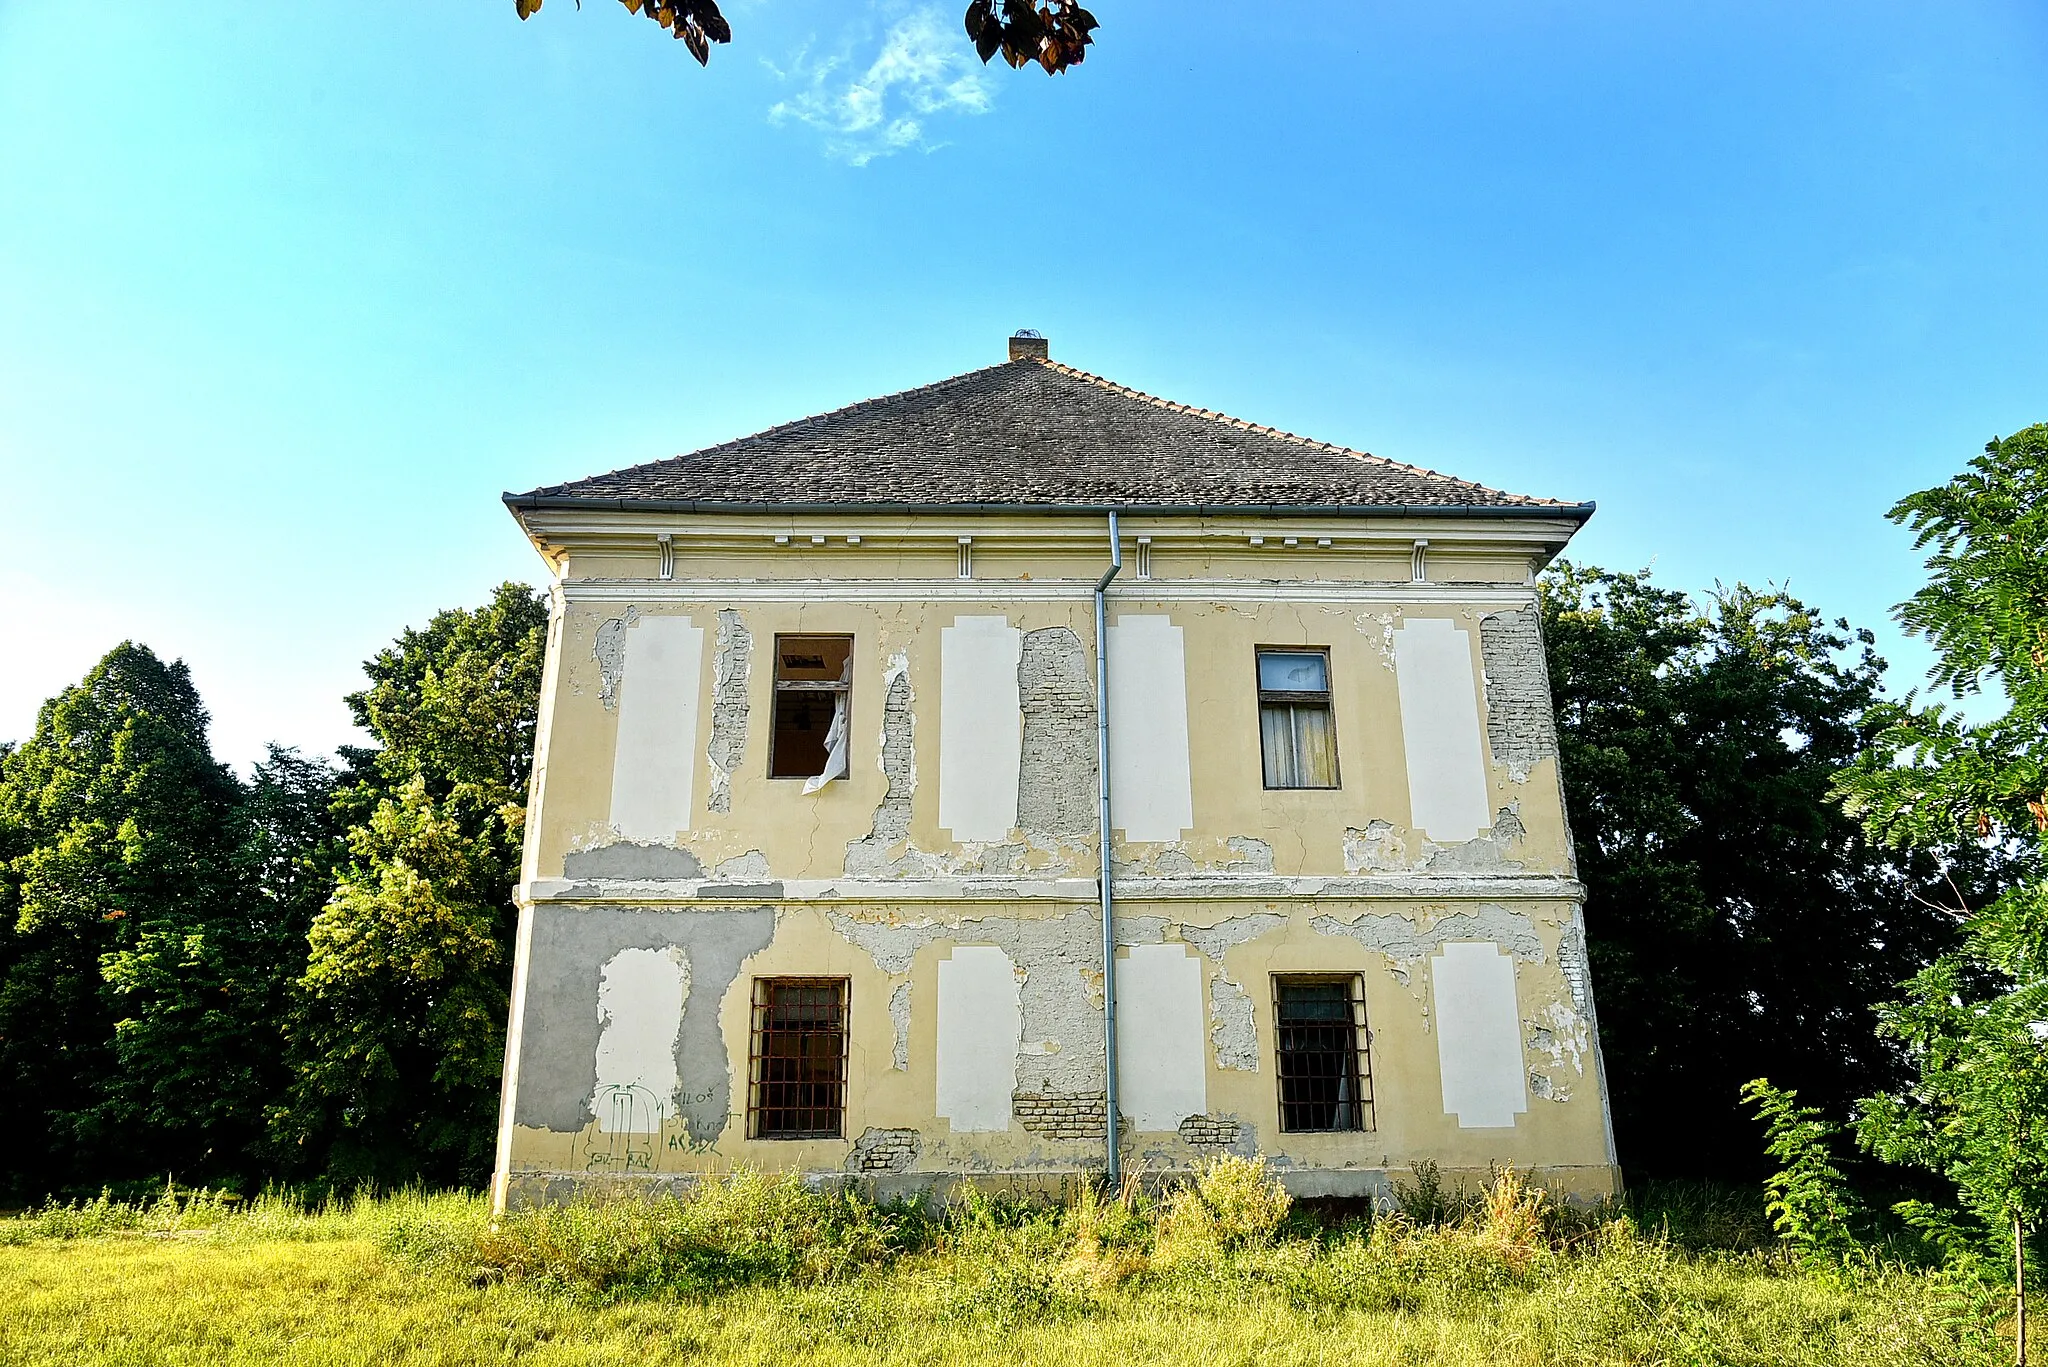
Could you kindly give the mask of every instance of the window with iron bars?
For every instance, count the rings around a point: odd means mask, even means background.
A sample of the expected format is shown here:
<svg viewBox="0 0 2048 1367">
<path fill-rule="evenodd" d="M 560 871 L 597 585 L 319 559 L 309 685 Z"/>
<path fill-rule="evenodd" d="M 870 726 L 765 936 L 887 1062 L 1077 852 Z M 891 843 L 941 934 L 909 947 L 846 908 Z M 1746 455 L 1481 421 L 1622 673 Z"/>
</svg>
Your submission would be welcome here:
<svg viewBox="0 0 2048 1367">
<path fill-rule="evenodd" d="M 1375 1127 L 1369 1059 L 1369 1037 L 1360 975 L 1277 975 L 1273 978 L 1280 1129 L 1284 1132 L 1370 1131 Z"/>
<path fill-rule="evenodd" d="M 754 982 L 748 1114 L 750 1139 L 838 1138 L 843 1136 L 846 1080 L 848 981 L 841 978 L 756 979 Z"/>
</svg>

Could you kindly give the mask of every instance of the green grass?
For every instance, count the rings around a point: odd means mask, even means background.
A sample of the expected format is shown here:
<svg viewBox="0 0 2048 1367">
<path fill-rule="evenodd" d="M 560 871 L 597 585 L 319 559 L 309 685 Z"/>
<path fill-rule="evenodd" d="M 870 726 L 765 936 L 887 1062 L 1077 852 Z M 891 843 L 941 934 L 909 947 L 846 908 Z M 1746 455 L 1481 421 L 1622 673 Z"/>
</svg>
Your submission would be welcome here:
<svg viewBox="0 0 2048 1367">
<path fill-rule="evenodd" d="M 1224 1165 L 1193 1190 L 1053 1207 L 974 1199 L 943 1211 L 875 1207 L 746 1174 L 684 1202 L 600 1201 L 492 1220 L 479 1197 L 407 1194 L 303 1208 L 285 1199 L 101 1202 L 0 1222 L 0 1364 L 132 1364 L 783 1363 L 1312 1364 L 1363 1363 L 1976 1364 L 2011 1360 L 1995 1333 L 1996 1289 L 1881 1264 L 1812 1275 L 1757 1241 L 1759 1225 L 1696 1191 L 1624 1212 L 1566 1213 L 1507 1181 L 1485 1200 L 1442 1196 L 1423 1214 L 1332 1226 L 1289 1210 L 1255 1167 Z"/>
</svg>

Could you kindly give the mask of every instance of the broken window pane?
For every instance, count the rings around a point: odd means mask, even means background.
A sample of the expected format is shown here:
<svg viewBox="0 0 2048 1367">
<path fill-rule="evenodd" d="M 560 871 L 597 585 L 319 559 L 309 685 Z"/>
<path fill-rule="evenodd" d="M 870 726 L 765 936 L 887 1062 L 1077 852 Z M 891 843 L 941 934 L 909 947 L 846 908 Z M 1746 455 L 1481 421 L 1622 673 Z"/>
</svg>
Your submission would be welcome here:
<svg viewBox="0 0 2048 1367">
<path fill-rule="evenodd" d="M 1280 1128 L 1284 1132 L 1370 1130 L 1374 1127 L 1365 1010 L 1361 978 L 1356 975 L 1329 976 L 1275 975 L 1274 983 Z"/>
<path fill-rule="evenodd" d="M 761 1139 L 837 1138 L 842 1136 L 845 1092 L 848 980 L 828 979 L 756 979 L 754 990 L 748 1135 Z"/>
<path fill-rule="evenodd" d="M 848 772 L 846 748 L 853 638 L 849 636 L 777 636 L 769 773 L 771 778 L 828 779 Z"/>
<path fill-rule="evenodd" d="M 1256 652 L 1264 784 L 1269 789 L 1306 788 L 1334 788 L 1339 787 L 1327 652 L 1319 649 L 1261 649 Z"/>
</svg>

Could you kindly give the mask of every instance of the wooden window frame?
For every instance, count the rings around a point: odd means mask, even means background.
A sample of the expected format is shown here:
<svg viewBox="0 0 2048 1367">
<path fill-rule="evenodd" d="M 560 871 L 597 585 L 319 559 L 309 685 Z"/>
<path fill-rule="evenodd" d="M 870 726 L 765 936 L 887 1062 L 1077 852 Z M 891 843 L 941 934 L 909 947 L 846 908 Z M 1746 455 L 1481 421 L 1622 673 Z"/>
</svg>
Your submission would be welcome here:
<svg viewBox="0 0 2048 1367">
<path fill-rule="evenodd" d="M 806 781 L 817 776 L 817 772 L 782 772 L 778 764 L 777 739 L 781 731 L 780 714 L 784 697 L 798 694 L 823 695 L 832 699 L 843 694 L 850 723 L 851 716 L 851 681 L 786 680 L 781 678 L 783 642 L 802 640 L 830 640 L 847 642 L 849 663 L 854 657 L 855 637 L 852 633 L 834 632 L 786 632 L 773 636 L 773 664 L 772 697 L 768 731 L 767 776 L 772 780 Z M 851 734 L 848 738 L 848 771 L 851 772 Z"/>
<path fill-rule="evenodd" d="M 1334 676 L 1329 647 L 1308 645 L 1255 644 L 1253 678 L 1257 700 L 1260 743 L 1262 787 L 1267 791 L 1336 791 L 1342 788 L 1339 745 L 1334 703 Z M 1268 767 L 1263 714 L 1267 705 L 1303 706 L 1320 705 L 1328 717 L 1331 782 L 1327 784 L 1300 784 L 1276 785 L 1266 781 Z M 1260 657 L 1269 654 L 1319 655 L 1323 660 L 1326 689 L 1319 691 L 1270 690 L 1263 687 L 1259 671 Z"/>
<path fill-rule="evenodd" d="M 844 1139 L 850 1029 L 850 979 L 843 977 L 812 977 L 766 977 L 753 979 L 748 1079 L 747 1138 L 767 1141 Z M 784 1032 L 775 1029 L 771 1016 L 776 988 L 829 988 L 836 992 L 838 1049 L 835 1075 L 829 1079 L 769 1077 L 771 1063 L 778 1058 L 807 1058 L 806 1054 L 778 1055 L 771 1053 L 771 1037 Z M 773 1088 L 824 1087 L 833 1099 L 828 1104 L 784 1103 L 770 1093 Z M 832 1125 L 780 1126 L 771 1129 L 767 1122 L 781 1112 L 815 1116 L 830 1113 Z M 833 1031 L 793 1029 L 787 1032 L 798 1035 L 829 1034 Z"/>
<path fill-rule="evenodd" d="M 1270 981 L 1273 1016 L 1278 1130 L 1284 1133 L 1372 1133 L 1377 1128 L 1370 1052 L 1371 1044 L 1362 973 L 1273 973 Z M 1283 984 L 1342 983 L 1351 1016 L 1352 1045 L 1347 1051 L 1288 1049 L 1288 1031 L 1312 1028 L 1287 1022 L 1282 1003 Z M 1331 1104 L 1316 1100 L 1288 1099 L 1288 1081 L 1304 1078 L 1305 1074 L 1288 1072 L 1288 1060 L 1316 1052 L 1325 1055 L 1341 1052 L 1347 1060 L 1354 1094 L 1348 1105 L 1352 1124 L 1327 1127 L 1290 1124 L 1290 1113 L 1307 1107 Z M 1341 1100 L 1334 1103 L 1341 1108 L 1347 1104 Z"/>
</svg>

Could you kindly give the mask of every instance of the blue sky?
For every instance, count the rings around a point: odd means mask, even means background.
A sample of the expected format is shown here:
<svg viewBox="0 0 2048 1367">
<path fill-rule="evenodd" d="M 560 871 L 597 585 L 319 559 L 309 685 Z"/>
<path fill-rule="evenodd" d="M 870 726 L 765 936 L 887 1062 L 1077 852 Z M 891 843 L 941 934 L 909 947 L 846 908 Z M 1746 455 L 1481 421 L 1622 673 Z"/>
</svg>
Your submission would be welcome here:
<svg viewBox="0 0 2048 1367">
<path fill-rule="evenodd" d="M 1944 479 L 1991 437 L 2048 417 L 2048 9 L 2034 3 L 1177 3 L 1100 0 L 1097 50 L 1061 79 L 973 63 L 953 1 L 732 0 L 735 41 L 701 71 L 676 42 L 606 0 L 556 1 L 521 25 L 510 2 L 125 7 L 0 2 L 0 659 L 0 738 L 26 736 L 38 704 L 125 636 L 192 663 L 224 757 L 244 763 L 272 738 L 321 752 L 351 738 L 341 698 L 379 645 L 439 607 L 481 601 L 497 580 L 540 576 L 498 493 L 640 462 L 991 362 L 1015 327 L 1047 332 L 1055 357 L 1146 390 L 1514 490 L 1601 503 L 1574 554 L 1696 590 L 1720 581 L 1784 582 L 1818 606 L 1879 628 L 1903 688 L 1926 659 L 1887 628 L 1886 610 L 1919 581 L 1908 538 L 1881 517 L 1898 494 Z"/>
</svg>

